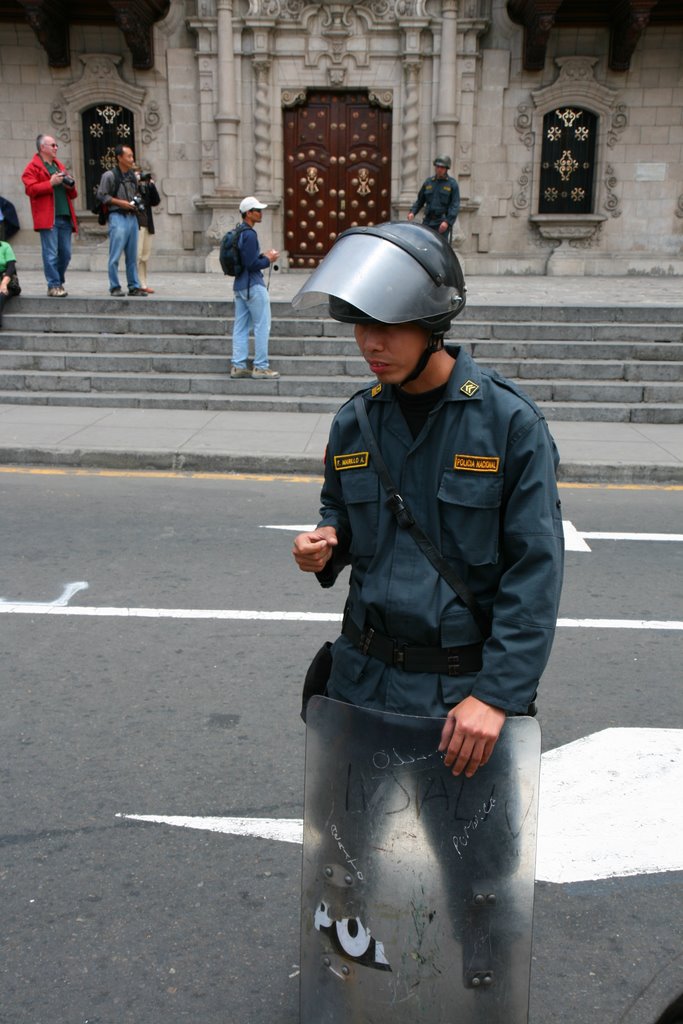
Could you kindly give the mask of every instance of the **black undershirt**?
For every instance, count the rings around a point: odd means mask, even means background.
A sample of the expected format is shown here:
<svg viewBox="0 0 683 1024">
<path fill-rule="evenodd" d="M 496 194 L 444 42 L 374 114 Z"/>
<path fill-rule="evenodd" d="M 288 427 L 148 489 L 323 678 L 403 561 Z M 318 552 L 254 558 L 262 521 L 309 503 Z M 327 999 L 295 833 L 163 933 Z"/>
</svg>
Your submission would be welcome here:
<svg viewBox="0 0 683 1024">
<path fill-rule="evenodd" d="M 443 385 L 435 389 L 417 394 L 410 393 L 397 386 L 395 390 L 399 406 L 414 440 L 418 436 L 425 424 L 430 413 L 443 398 L 447 384 Z"/>
</svg>

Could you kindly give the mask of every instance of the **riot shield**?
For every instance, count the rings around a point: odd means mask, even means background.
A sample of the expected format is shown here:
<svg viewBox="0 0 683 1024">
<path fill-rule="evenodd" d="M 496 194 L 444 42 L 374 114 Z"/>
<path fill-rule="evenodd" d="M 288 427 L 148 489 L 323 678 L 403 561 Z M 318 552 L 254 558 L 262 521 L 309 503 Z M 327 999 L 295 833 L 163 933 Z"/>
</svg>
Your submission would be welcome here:
<svg viewBox="0 0 683 1024">
<path fill-rule="evenodd" d="M 470 779 L 454 778 L 437 751 L 443 720 L 374 712 L 316 696 L 308 706 L 307 728 L 301 931 L 301 1024 L 527 1024 L 541 732 L 532 718 L 508 718 L 490 761 Z"/>
</svg>

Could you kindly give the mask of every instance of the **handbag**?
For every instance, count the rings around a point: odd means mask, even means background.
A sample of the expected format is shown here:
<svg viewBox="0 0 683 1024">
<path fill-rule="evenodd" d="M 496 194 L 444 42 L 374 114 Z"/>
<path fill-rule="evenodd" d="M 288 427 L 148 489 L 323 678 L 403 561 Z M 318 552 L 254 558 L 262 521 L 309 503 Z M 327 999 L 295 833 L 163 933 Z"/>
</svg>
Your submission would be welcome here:
<svg viewBox="0 0 683 1024">
<path fill-rule="evenodd" d="M 326 641 L 315 655 L 306 673 L 302 695 L 301 719 L 306 723 L 306 711 L 309 700 L 315 695 L 324 695 L 330 675 L 332 666 L 331 642 Z"/>
<path fill-rule="evenodd" d="M 11 273 L 9 282 L 7 286 L 7 294 L 11 297 L 15 297 L 21 294 L 21 288 L 17 274 L 16 272 L 12 274 Z"/>
</svg>

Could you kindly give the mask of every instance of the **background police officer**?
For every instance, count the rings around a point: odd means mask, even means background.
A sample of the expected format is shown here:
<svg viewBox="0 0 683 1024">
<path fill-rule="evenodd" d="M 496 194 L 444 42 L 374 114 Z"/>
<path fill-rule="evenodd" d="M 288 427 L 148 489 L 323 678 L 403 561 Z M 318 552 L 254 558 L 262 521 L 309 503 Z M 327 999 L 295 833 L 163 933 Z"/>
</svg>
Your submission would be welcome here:
<svg viewBox="0 0 683 1024">
<path fill-rule="evenodd" d="M 423 220 L 423 224 L 445 235 L 450 243 L 453 228 L 460 206 L 460 196 L 458 183 L 447 173 L 451 166 L 450 156 L 437 156 L 434 161 L 434 174 L 423 182 L 416 200 L 407 216 L 408 221 L 413 220 L 416 214 L 424 207 L 425 211 Z"/>
</svg>

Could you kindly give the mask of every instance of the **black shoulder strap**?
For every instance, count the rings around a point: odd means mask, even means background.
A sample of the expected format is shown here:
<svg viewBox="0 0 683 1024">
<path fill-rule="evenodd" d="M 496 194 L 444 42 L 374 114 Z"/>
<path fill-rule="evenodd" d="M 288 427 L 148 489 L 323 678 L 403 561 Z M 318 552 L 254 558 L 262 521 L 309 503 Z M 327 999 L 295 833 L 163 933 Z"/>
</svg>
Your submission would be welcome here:
<svg viewBox="0 0 683 1024">
<path fill-rule="evenodd" d="M 451 588 L 462 600 L 472 615 L 483 637 L 489 638 L 492 626 L 490 616 L 485 612 L 468 586 L 455 572 L 415 520 L 393 483 L 370 425 L 362 394 L 358 394 L 353 398 L 354 408 L 361 432 L 371 457 L 374 462 L 383 487 L 388 495 L 387 505 L 393 514 L 400 528 L 408 530 L 417 544 L 431 563 Z"/>
</svg>

